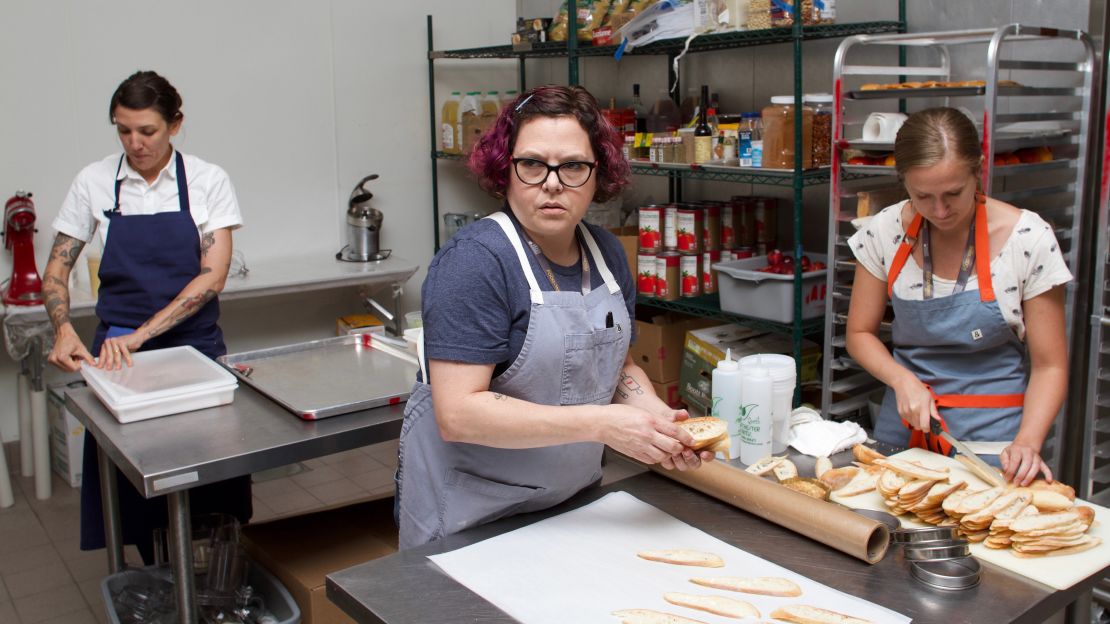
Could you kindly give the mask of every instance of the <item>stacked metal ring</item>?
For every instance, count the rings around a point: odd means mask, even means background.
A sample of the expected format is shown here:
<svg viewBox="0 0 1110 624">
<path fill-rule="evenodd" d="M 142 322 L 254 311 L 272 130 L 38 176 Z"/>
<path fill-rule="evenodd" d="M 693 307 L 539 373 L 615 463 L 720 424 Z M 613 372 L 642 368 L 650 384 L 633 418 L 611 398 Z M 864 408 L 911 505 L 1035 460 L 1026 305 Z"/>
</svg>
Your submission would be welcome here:
<svg viewBox="0 0 1110 624">
<path fill-rule="evenodd" d="M 954 527 L 927 527 L 912 529 L 902 529 L 892 532 L 892 542 L 902 545 L 906 559 L 910 562 L 911 574 L 919 582 L 938 589 L 953 590 L 967 589 L 976 586 L 980 582 L 981 567 L 978 561 L 970 555 L 970 548 L 967 540 L 958 537 Z"/>
</svg>

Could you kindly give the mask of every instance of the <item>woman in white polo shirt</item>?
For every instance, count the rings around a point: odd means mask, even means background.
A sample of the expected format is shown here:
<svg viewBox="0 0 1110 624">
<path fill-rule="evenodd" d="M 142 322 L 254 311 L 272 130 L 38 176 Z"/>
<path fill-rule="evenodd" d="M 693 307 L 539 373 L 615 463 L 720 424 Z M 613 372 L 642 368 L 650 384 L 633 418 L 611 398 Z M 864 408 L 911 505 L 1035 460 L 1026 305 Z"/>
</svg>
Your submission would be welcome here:
<svg viewBox="0 0 1110 624">
<path fill-rule="evenodd" d="M 110 101 L 110 120 L 116 127 L 123 151 L 85 167 L 76 177 L 53 225 L 57 233 L 44 278 L 44 299 L 56 335 L 49 361 L 64 370 L 77 370 L 83 361 L 104 369 L 131 364 L 130 352 L 190 344 L 212 359 L 226 352 L 220 327 L 217 295 L 223 288 L 229 271 L 233 232 L 242 222 L 234 190 L 226 173 L 219 167 L 176 150 L 171 143 L 183 123 L 180 95 L 166 79 L 152 71 L 139 71 L 120 84 Z M 68 276 L 83 247 L 95 235 L 105 244 L 99 272 L 100 284 L 96 313 L 100 321 L 90 353 L 81 341 L 69 320 Z M 118 479 L 125 543 L 136 543 L 146 560 L 151 560 L 151 530 L 165 524 L 165 503 L 160 500 L 147 501 L 124 479 Z M 86 434 L 82 494 L 82 549 L 95 549 L 104 545 L 95 442 Z M 197 489 L 191 497 L 193 513 L 216 511 L 232 513 L 244 522 L 252 515 L 249 476 Z"/>
</svg>

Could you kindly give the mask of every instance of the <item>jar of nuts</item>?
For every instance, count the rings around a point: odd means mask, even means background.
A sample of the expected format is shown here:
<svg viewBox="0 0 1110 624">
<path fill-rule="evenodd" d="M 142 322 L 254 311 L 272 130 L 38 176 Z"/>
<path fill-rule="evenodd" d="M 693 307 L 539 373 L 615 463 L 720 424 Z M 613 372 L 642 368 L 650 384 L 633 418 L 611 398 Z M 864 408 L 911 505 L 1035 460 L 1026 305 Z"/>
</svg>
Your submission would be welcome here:
<svg viewBox="0 0 1110 624">
<path fill-rule="evenodd" d="M 831 165 L 832 112 L 833 95 L 825 93 L 820 94 L 804 94 L 803 99 L 804 105 L 813 109 L 812 136 L 811 147 L 813 167 L 822 167 Z"/>
<path fill-rule="evenodd" d="M 748 29 L 753 30 L 771 28 L 771 0 L 751 0 L 749 5 L 748 18 Z"/>
<path fill-rule="evenodd" d="M 770 8 L 770 15 L 771 27 L 788 27 L 794 24 L 795 16 L 799 16 L 804 25 L 817 24 L 814 8 L 814 0 L 777 0 Z"/>
</svg>

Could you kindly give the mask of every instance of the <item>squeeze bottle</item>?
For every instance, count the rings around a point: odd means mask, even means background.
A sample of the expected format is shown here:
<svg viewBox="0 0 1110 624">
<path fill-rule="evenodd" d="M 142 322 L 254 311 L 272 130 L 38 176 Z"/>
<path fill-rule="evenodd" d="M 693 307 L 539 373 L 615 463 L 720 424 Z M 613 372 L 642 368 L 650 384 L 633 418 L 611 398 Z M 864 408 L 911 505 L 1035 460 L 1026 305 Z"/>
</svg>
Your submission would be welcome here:
<svg viewBox="0 0 1110 624">
<path fill-rule="evenodd" d="M 772 380 L 765 367 L 757 366 L 749 369 L 741 379 L 740 392 L 742 399 L 738 415 L 740 445 L 739 460 L 746 465 L 750 465 L 763 458 L 771 455 L 772 445 Z"/>
<path fill-rule="evenodd" d="M 727 421 L 730 446 L 728 456 L 723 458 L 727 460 L 739 456 L 740 432 L 737 418 L 740 405 L 740 380 L 739 363 L 731 359 L 731 352 L 729 348 L 724 358 L 720 360 L 712 373 L 711 386 L 711 410 L 710 415 Z"/>
</svg>

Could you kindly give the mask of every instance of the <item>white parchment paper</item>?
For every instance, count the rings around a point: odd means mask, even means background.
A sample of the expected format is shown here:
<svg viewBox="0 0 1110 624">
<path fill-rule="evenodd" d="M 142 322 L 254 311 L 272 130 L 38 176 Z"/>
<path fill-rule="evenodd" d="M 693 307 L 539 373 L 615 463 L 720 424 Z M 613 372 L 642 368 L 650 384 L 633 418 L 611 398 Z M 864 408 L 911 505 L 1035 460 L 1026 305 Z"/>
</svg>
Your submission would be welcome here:
<svg viewBox="0 0 1110 624">
<path fill-rule="evenodd" d="M 643 608 L 669 612 L 713 624 L 742 621 L 674 605 L 662 600 L 665 592 L 728 596 L 754 604 L 767 620 L 774 609 L 787 604 L 808 604 L 884 624 L 902 624 L 911 620 L 898 613 L 828 587 L 737 548 L 684 523 L 625 492 L 615 492 L 583 507 L 451 552 L 428 557 L 450 576 L 524 624 L 617 623 L 612 610 Z M 690 577 L 773 576 L 791 579 L 803 589 L 801 597 L 773 597 L 717 590 L 690 583 Z M 681 566 L 644 560 L 635 555 L 638 551 L 677 548 L 707 551 L 721 556 L 727 564 L 721 568 Z"/>
</svg>

